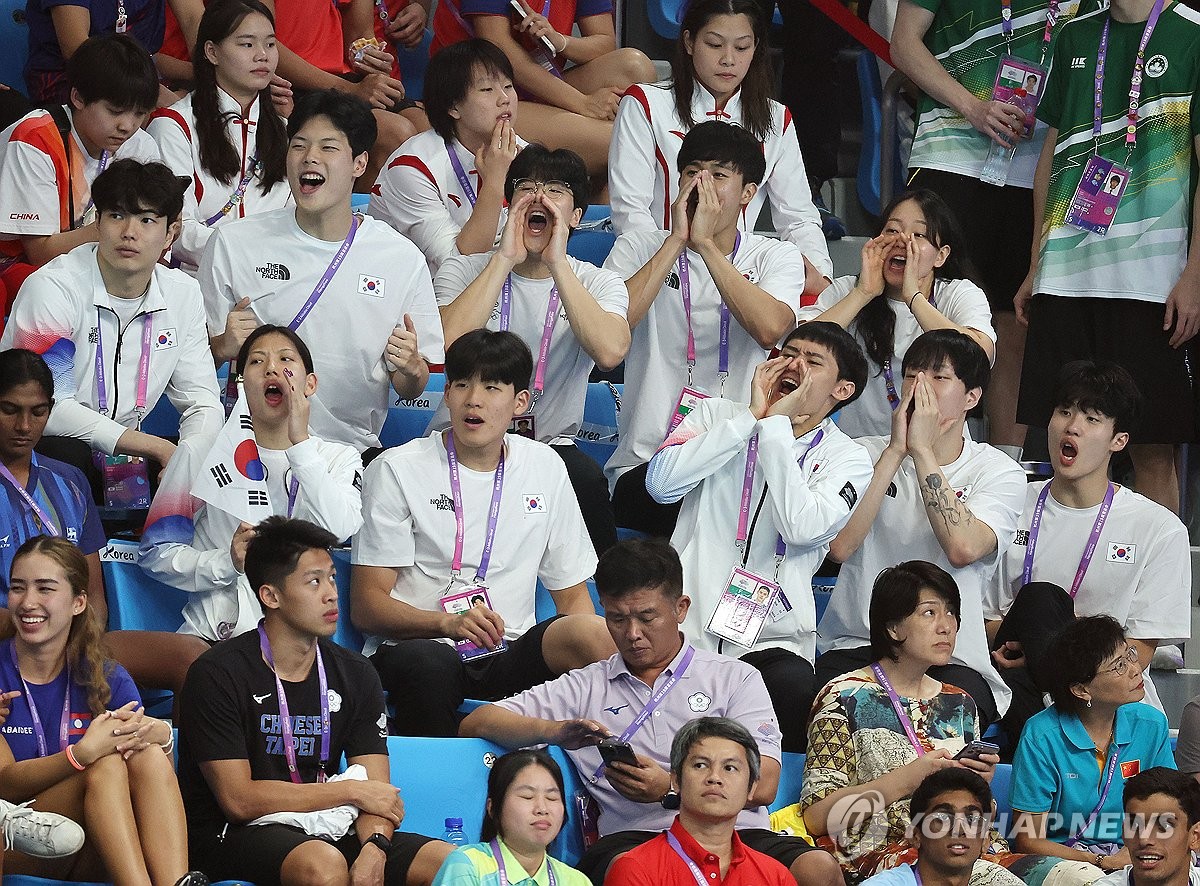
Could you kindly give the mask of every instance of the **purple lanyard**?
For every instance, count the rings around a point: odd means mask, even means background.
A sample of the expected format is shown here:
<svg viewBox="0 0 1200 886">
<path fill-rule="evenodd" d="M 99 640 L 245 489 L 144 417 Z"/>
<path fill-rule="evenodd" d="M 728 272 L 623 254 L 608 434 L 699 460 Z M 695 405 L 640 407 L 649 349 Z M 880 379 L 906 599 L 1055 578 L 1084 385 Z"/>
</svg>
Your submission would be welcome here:
<svg viewBox="0 0 1200 886">
<path fill-rule="evenodd" d="M 541 396 L 544 389 L 544 381 L 551 341 L 558 317 L 560 298 L 557 287 L 552 287 L 544 320 L 537 361 L 533 387 L 531 409 Z M 512 296 L 511 274 L 508 274 L 502 286 L 500 305 L 500 331 L 508 331 L 510 323 Z"/>
<path fill-rule="evenodd" d="M 875 662 L 870 665 L 877 681 L 885 691 L 907 737 L 919 757 L 925 755 L 926 751 L 917 736 L 911 720 L 901 704 L 899 698 L 890 681 L 879 663 Z"/>
<path fill-rule="evenodd" d="M 465 521 L 460 482 L 459 467 L 453 435 L 453 430 L 447 433 L 446 444 L 449 468 L 449 475 L 456 526 L 454 552 L 452 564 L 452 579 L 457 579 L 461 571 L 465 531 Z M 482 583 L 486 576 L 498 523 L 504 480 L 505 455 L 502 450 L 494 476 L 493 488 L 487 521 L 484 545 L 474 579 L 475 583 Z"/>
<path fill-rule="evenodd" d="M 689 267 L 686 249 L 679 255 L 678 264 L 680 287 L 687 328 L 687 352 L 688 382 L 690 386 L 697 357 L 692 322 L 692 309 Z M 729 351 L 730 311 L 723 299 L 720 305 L 720 329 L 718 373 L 722 383 L 728 375 Z M 729 259 L 732 264 L 740 245 L 741 234 L 736 232 L 734 247 Z"/>
<path fill-rule="evenodd" d="M 288 324 L 288 328 L 293 331 L 297 330 L 320 299 L 342 263 L 352 244 L 359 225 L 359 218 L 353 214 L 349 232 L 315 287 L 292 321 Z"/>
<path fill-rule="evenodd" d="M 1115 485 L 1110 481 L 1091 530 L 1069 592 L 1072 599 L 1076 596 L 1089 566 L 1114 499 Z M 1047 483 L 1038 496 L 1032 517 L 1028 536 L 1022 575 L 1022 585 L 1029 584 L 1032 580 L 1035 551 L 1046 501 L 1051 485 Z"/>
<path fill-rule="evenodd" d="M 257 628 L 259 636 L 261 652 L 275 679 L 284 754 L 290 778 L 296 784 L 303 783 L 298 771 L 296 750 L 293 746 L 293 732 L 287 698 L 281 681 L 276 671 L 268 637 L 261 619 Z M 322 784 L 327 778 L 326 771 L 330 756 L 331 723 L 326 672 L 320 647 L 318 642 L 315 647 L 315 662 L 317 670 L 320 698 L 321 734 L 321 753 L 318 765 L 317 781 Z"/>
<path fill-rule="evenodd" d="M 97 177 L 104 172 L 111 157 L 110 151 L 103 150 L 98 162 Z M 90 187 L 89 189 L 89 198 L 79 218 L 81 220 L 93 206 L 93 200 L 90 195 Z M 66 149 L 69 155 L 71 146 L 67 145 Z M 70 223 L 73 225 L 77 222 L 73 218 Z M 68 181 L 68 189 L 71 185 Z M 123 30 L 117 32 L 120 34 Z"/>
<path fill-rule="evenodd" d="M 390 20 L 385 0 L 375 0 L 375 4 L 378 17 L 383 24 L 385 29 L 390 24 Z"/>
<path fill-rule="evenodd" d="M 1115 747 L 1109 758 L 1104 781 L 1098 803 L 1080 828 L 1064 842 L 1067 846 L 1072 846 L 1092 824 L 1100 812 L 1105 803 L 1112 784 L 1119 757 L 1119 748 Z"/>
<path fill-rule="evenodd" d="M 891 410 L 894 411 L 899 407 L 900 399 L 895 383 L 891 360 L 887 359 L 882 363 L 882 368 L 886 389 L 886 394 Z M 930 306 L 936 309 L 936 303 L 934 295 L 931 293 L 927 298 Z M 1057 2 L 1054 3 L 1056 13 L 1057 15 Z"/>
<path fill-rule="evenodd" d="M 445 142 L 446 150 L 450 161 L 460 185 L 464 193 L 472 208 L 475 206 L 477 198 L 476 193 L 462 164 L 451 142 Z"/>
<path fill-rule="evenodd" d="M 288 502 L 287 509 L 287 517 L 292 518 L 298 494 L 298 479 L 293 475 L 287 487 L 287 498 Z"/>
<path fill-rule="evenodd" d="M 666 833 L 667 841 L 672 849 L 684 862 L 688 867 L 694 879 L 697 886 L 710 886 L 702 871 L 693 859 L 688 856 L 677 838 L 669 829 Z"/>
<path fill-rule="evenodd" d="M 619 741 L 627 743 L 632 736 L 646 723 L 686 672 L 694 656 L 695 648 L 689 644 L 676 669 L 672 672 L 671 676 L 656 689 L 639 713 L 620 735 Z M 603 761 L 592 775 L 590 780 L 594 783 L 598 780 L 606 765 Z"/>
<path fill-rule="evenodd" d="M 21 681 L 25 698 L 28 704 L 38 749 L 38 757 L 47 757 L 49 753 L 45 734 L 38 710 L 29 686 L 21 674 L 15 646 L 10 640 L 10 652 L 13 665 L 16 670 Z M 63 708 L 60 722 L 59 739 L 59 751 L 65 750 L 69 744 L 70 702 L 71 680 L 69 663 L 67 664 Z"/>
<path fill-rule="evenodd" d="M 917 886 L 923 886 L 923 880 L 918 867 L 918 863 L 914 863 L 910 865 L 917 884 Z"/>
<path fill-rule="evenodd" d="M 261 164 L 256 152 L 252 157 L 248 169 L 239 182 L 236 188 L 224 205 L 217 213 L 206 219 L 203 223 L 206 227 L 210 227 L 218 221 L 228 215 L 234 207 L 241 203 L 249 183 Z"/>
<path fill-rule="evenodd" d="M 1155 0 L 1139 44 L 1131 80 L 1125 142 L 1127 147 L 1126 164 L 1136 144 L 1136 130 L 1145 61 L 1145 52 L 1164 5 L 1164 0 Z M 1094 152 L 1098 155 L 1102 124 L 1103 83 L 1111 20 L 1111 13 L 1106 16 L 1101 34 L 1096 64 L 1093 127 Z"/>
<path fill-rule="evenodd" d="M 146 408 L 150 355 L 153 330 L 153 312 L 143 313 L 142 346 L 138 368 L 135 410 L 139 429 L 146 412 Z M 97 309 L 97 339 L 95 355 L 95 370 L 97 390 L 97 411 L 108 418 L 108 400 L 104 366 L 102 324 L 99 309 Z M 117 359 L 114 355 L 114 372 L 116 372 Z M 118 343 L 118 354 L 121 347 Z"/>
<path fill-rule="evenodd" d="M 26 488 L 20 484 L 5 465 L 0 464 L 0 475 L 14 488 L 31 512 L 35 522 L 42 531 L 52 536 L 58 537 L 60 533 L 49 517 Z M 31 458 L 31 480 L 33 470 L 37 465 L 36 458 Z"/>
<path fill-rule="evenodd" d="M 510 882 L 507 875 L 498 838 L 490 841 L 490 848 L 497 866 L 497 873 L 499 881 L 499 886 L 509 886 Z M 545 860 L 548 882 L 548 886 L 556 886 L 556 878 L 553 871 L 549 855 L 547 853 Z"/>
<path fill-rule="evenodd" d="M 738 549 L 745 547 L 748 537 L 748 531 L 750 504 L 758 454 L 759 436 L 757 431 L 749 440 L 743 484 L 741 493 L 736 541 Z M 798 467 L 802 467 L 810 451 L 821 442 L 824 436 L 824 429 L 818 429 L 816 434 L 806 447 L 798 462 Z M 780 534 L 776 543 L 776 555 L 781 557 L 785 554 L 786 547 Z"/>
</svg>

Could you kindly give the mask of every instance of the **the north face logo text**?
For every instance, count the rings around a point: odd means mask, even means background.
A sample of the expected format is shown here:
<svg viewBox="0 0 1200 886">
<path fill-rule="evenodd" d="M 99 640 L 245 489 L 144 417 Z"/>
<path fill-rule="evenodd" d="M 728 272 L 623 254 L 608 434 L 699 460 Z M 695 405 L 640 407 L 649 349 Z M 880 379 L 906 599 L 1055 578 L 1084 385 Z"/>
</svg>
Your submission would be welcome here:
<svg viewBox="0 0 1200 886">
<path fill-rule="evenodd" d="M 269 263 L 254 270 L 264 279 L 279 280 L 290 280 L 290 273 L 286 266 L 276 263 Z"/>
</svg>

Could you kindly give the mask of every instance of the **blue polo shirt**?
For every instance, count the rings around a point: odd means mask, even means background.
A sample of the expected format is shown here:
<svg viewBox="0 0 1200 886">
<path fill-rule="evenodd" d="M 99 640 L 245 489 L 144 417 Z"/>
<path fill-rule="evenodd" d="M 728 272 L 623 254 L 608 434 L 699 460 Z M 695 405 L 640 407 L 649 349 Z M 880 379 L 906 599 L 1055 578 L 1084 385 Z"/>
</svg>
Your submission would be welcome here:
<svg viewBox="0 0 1200 886">
<path fill-rule="evenodd" d="M 1032 813 L 1048 813 L 1047 839 L 1063 843 L 1081 827 L 1099 803 L 1108 760 L 1097 757 L 1095 746 L 1078 717 L 1052 706 L 1029 719 L 1022 733 L 1013 764 L 1011 801 L 1012 809 Z M 1102 809 L 1080 838 L 1084 844 L 1122 843 L 1122 799 L 1125 780 L 1156 765 L 1176 769 L 1170 742 L 1167 720 L 1161 712 L 1141 702 L 1118 707 L 1113 737 L 1118 749 L 1118 764 Z"/>
</svg>

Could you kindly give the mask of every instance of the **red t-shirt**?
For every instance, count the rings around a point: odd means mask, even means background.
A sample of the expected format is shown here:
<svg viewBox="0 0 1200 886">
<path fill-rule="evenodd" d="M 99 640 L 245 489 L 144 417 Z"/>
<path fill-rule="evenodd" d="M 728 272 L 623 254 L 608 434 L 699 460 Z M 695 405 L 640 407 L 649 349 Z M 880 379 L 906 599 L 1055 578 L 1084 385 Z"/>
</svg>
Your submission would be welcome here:
<svg viewBox="0 0 1200 886">
<path fill-rule="evenodd" d="M 732 853 L 728 874 L 721 880 L 719 858 L 699 845 L 683 827 L 677 815 L 670 829 L 686 853 L 703 873 L 706 882 L 723 886 L 796 886 L 793 877 L 781 863 L 745 845 L 735 831 L 732 836 Z M 671 846 L 665 834 L 659 835 L 622 856 L 611 866 L 605 879 L 605 886 L 697 886 L 692 872 Z"/>
</svg>

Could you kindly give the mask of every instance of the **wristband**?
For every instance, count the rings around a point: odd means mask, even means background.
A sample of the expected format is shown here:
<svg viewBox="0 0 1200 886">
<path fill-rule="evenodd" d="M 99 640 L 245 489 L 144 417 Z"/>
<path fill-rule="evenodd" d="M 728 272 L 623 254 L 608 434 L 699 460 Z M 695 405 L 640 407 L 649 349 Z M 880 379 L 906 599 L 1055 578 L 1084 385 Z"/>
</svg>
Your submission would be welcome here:
<svg viewBox="0 0 1200 886">
<path fill-rule="evenodd" d="M 917 297 L 923 295 L 918 289 L 913 295 L 910 299 L 907 306 L 910 311 L 914 302 Z"/>
<path fill-rule="evenodd" d="M 564 43 L 562 48 L 558 54 L 565 54 L 569 45 L 572 36 L 564 34 Z"/>
<path fill-rule="evenodd" d="M 84 771 L 86 767 L 78 762 L 74 754 L 73 747 L 72 745 L 68 745 L 65 749 L 65 756 L 72 767 L 78 771 Z"/>
<path fill-rule="evenodd" d="M 167 742 L 160 745 L 164 754 L 170 756 L 174 750 L 175 740 L 174 732 L 172 729 L 172 734 Z"/>
</svg>

